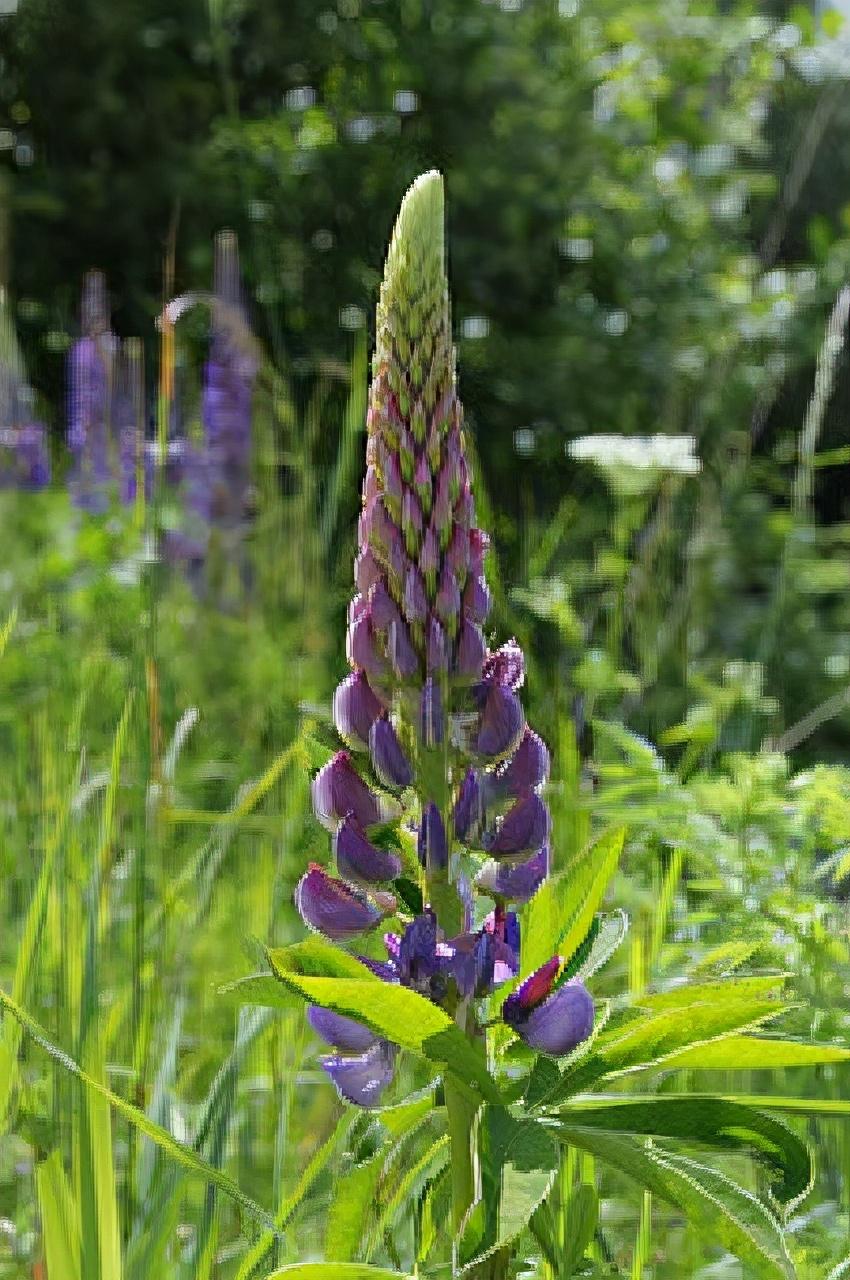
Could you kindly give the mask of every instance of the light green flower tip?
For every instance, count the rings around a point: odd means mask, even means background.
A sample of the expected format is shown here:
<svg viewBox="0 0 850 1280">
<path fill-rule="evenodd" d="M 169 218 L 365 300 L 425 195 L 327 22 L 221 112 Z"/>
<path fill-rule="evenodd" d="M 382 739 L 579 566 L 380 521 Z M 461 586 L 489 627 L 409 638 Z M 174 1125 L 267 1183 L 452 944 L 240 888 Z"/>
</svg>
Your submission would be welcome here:
<svg viewBox="0 0 850 1280">
<path fill-rule="evenodd" d="M 410 263 L 417 262 L 424 268 L 427 263 L 442 272 L 444 264 L 444 185 L 442 175 L 436 170 L 431 170 L 419 176 L 410 187 L 403 198 L 393 233 L 389 257 L 404 255 Z"/>
</svg>

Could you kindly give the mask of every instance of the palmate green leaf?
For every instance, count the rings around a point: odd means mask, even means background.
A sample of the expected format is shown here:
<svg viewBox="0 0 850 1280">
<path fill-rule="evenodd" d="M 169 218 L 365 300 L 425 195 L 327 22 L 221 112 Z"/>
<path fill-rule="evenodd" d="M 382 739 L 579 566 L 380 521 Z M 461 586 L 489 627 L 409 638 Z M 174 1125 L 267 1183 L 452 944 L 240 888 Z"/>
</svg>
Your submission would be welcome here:
<svg viewBox="0 0 850 1280">
<path fill-rule="evenodd" d="M 308 1001 L 362 1022 L 377 1034 L 448 1069 L 461 1084 L 494 1101 L 499 1099 L 498 1088 L 487 1070 L 483 1053 L 469 1041 L 454 1021 L 440 1008 L 412 990 L 380 981 L 368 972 L 366 978 L 304 976 L 288 967 L 290 951 L 270 952 L 269 959 L 281 981 Z"/>
<path fill-rule="evenodd" d="M 556 954 L 570 958 L 578 949 L 590 930 L 593 919 L 602 902 L 606 889 L 618 863 L 625 837 L 625 828 L 619 828 L 606 833 L 590 847 L 562 874 L 547 880 L 525 909 L 523 934 L 524 940 L 521 975 L 525 977 Z"/>
<path fill-rule="evenodd" d="M 541 1123 L 533 1120 L 518 1120 L 503 1107 L 487 1106 L 480 1121 L 483 1142 L 479 1154 L 482 1167 L 481 1197 L 469 1209 L 455 1244 L 455 1264 L 461 1274 L 497 1250 L 510 1245 L 529 1224 L 532 1216 L 543 1202 L 551 1189 L 558 1167 L 558 1153 L 554 1142 Z"/>
<path fill-rule="evenodd" d="M 795 1273 L 786 1249 L 780 1225 L 772 1213 L 755 1197 L 720 1173 L 689 1158 L 671 1154 L 633 1136 L 564 1125 L 559 1128 L 560 1139 L 593 1155 L 680 1210 L 706 1241 L 721 1244 L 748 1266 L 763 1280 L 793 1280 Z"/>
<path fill-rule="evenodd" d="M 835 1045 L 776 1039 L 752 1035 L 731 1035 L 714 1042 L 687 1047 L 669 1056 L 663 1064 L 666 1069 L 713 1070 L 736 1070 L 773 1069 L 850 1062 L 850 1049 Z"/>
<path fill-rule="evenodd" d="M 409 1274 L 356 1262 L 323 1262 L 319 1263 L 305 1263 L 288 1265 L 268 1275 L 265 1280 L 412 1280 Z"/>
<path fill-rule="evenodd" d="M 810 1153 L 805 1143 L 782 1122 L 759 1111 L 753 1106 L 710 1096 L 696 1098 L 664 1096 L 576 1100 L 561 1110 L 557 1123 L 657 1138 L 674 1138 L 720 1148 L 745 1148 L 770 1169 L 775 1197 L 785 1205 L 793 1205 L 810 1190 L 813 1175 Z"/>
</svg>

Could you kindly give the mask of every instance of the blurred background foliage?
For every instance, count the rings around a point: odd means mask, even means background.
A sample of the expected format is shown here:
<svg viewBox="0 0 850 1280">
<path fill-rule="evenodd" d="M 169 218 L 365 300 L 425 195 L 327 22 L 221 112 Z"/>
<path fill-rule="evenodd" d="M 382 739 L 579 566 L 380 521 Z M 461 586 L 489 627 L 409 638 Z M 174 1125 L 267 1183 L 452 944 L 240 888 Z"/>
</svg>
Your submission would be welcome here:
<svg viewBox="0 0 850 1280">
<path fill-rule="evenodd" d="M 477 460 L 481 522 L 494 533 L 495 632 L 527 647 L 529 719 L 554 747 L 555 867 L 610 821 L 628 825 L 627 856 L 611 897 L 633 917 L 629 946 L 598 994 L 741 967 L 788 967 L 801 1000 L 790 1031 L 847 1046 L 850 969 L 845 898 L 850 808 L 850 545 L 847 328 L 850 261 L 850 42 L 839 11 L 806 5 L 588 0 L 289 0 L 190 0 L 176 7 L 157 0 L 6 0 L 0 11 L 0 274 L 42 416 L 51 427 L 57 484 L 40 495 L 0 491 L 0 618 L 14 617 L 0 665 L 0 800 L 3 982 L 77 1058 L 274 1211 L 291 1203 L 296 1227 L 283 1245 L 251 1255 L 249 1222 L 116 1118 L 112 1129 L 67 1078 L 4 1021 L 0 1051 L 0 1275 L 62 1277 L 251 1277 L 273 1261 L 318 1255 L 335 1179 L 369 1149 L 371 1131 L 346 1139 L 299 1011 L 240 1021 L 216 987 L 252 966 L 253 944 L 298 936 L 290 895 L 306 861 L 326 848 L 308 813 L 307 782 L 331 740 L 329 698 L 345 667 L 343 629 L 355 539 L 372 316 L 390 224 L 406 184 L 431 165 L 446 173 L 449 247 L 460 384 Z M 156 561 L 133 513 L 79 514 L 64 489 L 65 367 L 85 270 L 107 272 L 117 334 L 143 338 L 150 397 L 158 385 L 163 295 L 209 285 L 214 232 L 225 225 L 238 232 L 253 325 L 265 353 L 253 421 L 256 516 L 248 535 L 253 589 L 234 596 L 225 555 L 207 565 L 224 609 Z M 817 1148 L 821 1180 L 789 1234 L 800 1276 L 821 1280 L 849 1248 L 845 1076 L 831 1069 L 736 1073 L 722 1087 L 819 1098 L 836 1115 L 795 1120 Z M 605 1184 L 602 1216 L 583 1274 L 731 1277 L 747 1274 L 656 1203 L 649 1235 L 634 1194 Z M 692 436 L 698 473 L 670 451 L 643 468 L 576 456 L 580 437 L 640 437 Z M 195 318 L 180 327 L 181 414 L 188 431 L 197 417 L 197 365 L 205 328 Z M 408 1227 L 382 1214 L 396 1189 L 389 1174 L 375 1200 L 390 1262 Z M 328 1134 L 327 1163 L 302 1185 L 304 1165 Z M 670 1091 L 700 1090 L 699 1072 L 669 1074 Z"/>
</svg>

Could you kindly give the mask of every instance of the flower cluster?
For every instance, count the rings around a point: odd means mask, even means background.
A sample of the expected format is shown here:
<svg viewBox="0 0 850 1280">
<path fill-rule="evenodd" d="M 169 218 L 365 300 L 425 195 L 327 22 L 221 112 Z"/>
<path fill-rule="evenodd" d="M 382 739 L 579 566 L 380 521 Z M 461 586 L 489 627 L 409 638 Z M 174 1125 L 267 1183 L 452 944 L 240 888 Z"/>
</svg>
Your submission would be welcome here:
<svg viewBox="0 0 850 1280">
<path fill-rule="evenodd" d="M 43 424 L 35 420 L 33 410 L 33 392 L 26 383 L 15 334 L 0 290 L 0 487 L 13 487 L 28 490 L 38 490 L 48 485 L 50 477 L 50 462 L 47 435 Z"/>
<path fill-rule="evenodd" d="M 527 726 L 518 692 L 524 683 L 524 656 L 514 641 L 489 652 L 483 630 L 492 604 L 483 566 L 489 539 L 476 523 L 462 409 L 456 387 L 444 253 L 442 179 L 434 172 L 419 178 L 404 199 L 390 245 L 377 314 L 377 337 L 368 410 L 366 470 L 347 637 L 350 673 L 335 691 L 334 723 L 349 748 L 336 754 L 314 778 L 312 793 L 315 816 L 332 832 L 337 877 L 313 863 L 297 885 L 296 904 L 306 924 L 338 942 L 348 942 L 396 914 L 401 930 L 384 933 L 386 958 L 361 957 L 378 977 L 408 986 L 445 1008 L 471 1036 L 482 1033 L 475 1021 L 475 1001 L 520 973 L 520 924 L 514 908 L 532 898 L 549 872 L 550 813 L 541 792 L 549 776 L 549 755 L 543 740 Z M 504 1021 L 527 1043 L 548 1053 L 565 1054 L 590 1033 L 594 1004 L 580 982 L 563 980 L 564 962 L 557 956 L 514 990 L 503 1006 Z M 322 1063 L 344 1097 L 363 1105 L 375 1104 L 392 1077 L 394 1048 L 351 1019 L 316 1007 L 309 1012 L 312 1027 L 335 1049 Z M 401 914 L 393 883 L 405 875 L 402 838 L 394 844 L 383 837 L 391 823 L 407 825 L 408 845 L 415 847 L 424 906 L 412 919 Z M 494 903 L 488 914 L 476 909 L 475 889 Z"/>
</svg>

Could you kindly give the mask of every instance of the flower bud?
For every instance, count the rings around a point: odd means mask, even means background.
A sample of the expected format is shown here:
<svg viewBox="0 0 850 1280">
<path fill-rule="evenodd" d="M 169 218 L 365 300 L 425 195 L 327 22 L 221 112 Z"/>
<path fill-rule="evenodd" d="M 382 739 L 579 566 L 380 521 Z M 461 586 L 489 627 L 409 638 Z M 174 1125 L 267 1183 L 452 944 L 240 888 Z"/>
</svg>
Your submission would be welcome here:
<svg viewBox="0 0 850 1280">
<path fill-rule="evenodd" d="M 403 622 L 398 621 L 391 623 L 389 630 L 389 651 L 391 664 L 397 676 L 402 680 L 410 680 L 417 672 L 419 668 L 419 659 L 411 643 L 407 628 Z"/>
<path fill-rule="evenodd" d="M 432 614 L 428 620 L 426 636 L 426 666 L 429 673 L 445 673 L 448 668 L 447 648 L 445 634 L 441 625 Z"/>
<path fill-rule="evenodd" d="M 307 1019 L 313 1030 L 327 1043 L 342 1051 L 353 1053 L 361 1053 L 372 1047 L 379 1038 L 360 1022 L 316 1005 L 309 1005 L 307 1011 Z"/>
<path fill-rule="evenodd" d="M 477 751 L 481 755 L 493 758 L 503 756 L 514 750 L 521 736 L 525 721 L 521 704 L 513 691 L 500 684 L 483 681 L 477 687 L 483 700 L 479 731 L 476 744 Z"/>
<path fill-rule="evenodd" d="M 460 785 L 453 812 L 455 834 L 460 841 L 467 843 L 468 838 L 474 838 L 483 819 L 482 793 L 478 774 L 476 770 L 469 768 Z"/>
<path fill-rule="evenodd" d="M 461 624 L 454 663 L 455 675 L 480 682 L 486 651 L 486 646 L 479 626 L 478 626 L 465 617 Z"/>
<path fill-rule="evenodd" d="M 362 1055 L 353 1056 L 331 1055 L 321 1058 L 321 1064 L 342 1097 L 348 1101 L 365 1108 L 378 1106 L 385 1088 L 392 1082 L 394 1074 L 395 1047 L 384 1040 L 380 1040 Z"/>
<path fill-rule="evenodd" d="M 428 604 L 422 575 L 417 567 L 411 563 L 408 567 L 405 579 L 404 594 L 404 613 L 408 621 L 412 623 L 425 621 L 428 611 Z"/>
<path fill-rule="evenodd" d="M 333 717 L 336 728 L 342 737 L 354 747 L 363 748 L 368 745 L 369 732 L 376 718 L 381 714 L 382 705 L 372 690 L 364 671 L 357 671 L 347 676 L 338 686 L 333 697 Z"/>
<path fill-rule="evenodd" d="M 514 638 L 503 645 L 493 653 L 488 653 L 484 663 L 483 674 L 485 678 L 515 691 L 524 684 L 524 655 Z"/>
<path fill-rule="evenodd" d="M 530 727 L 526 726 L 519 744 L 511 758 L 486 777 L 486 793 L 494 798 L 514 797 L 526 790 L 537 789 L 548 780 L 550 769 L 550 756 L 545 743 Z"/>
<path fill-rule="evenodd" d="M 349 814 L 340 823 L 334 835 L 333 846 L 338 870 L 345 879 L 357 885 L 368 886 L 394 880 L 401 874 L 401 861 L 395 854 L 378 848 L 369 841 L 353 814 Z"/>
<path fill-rule="evenodd" d="M 369 611 L 367 611 L 355 619 L 348 628 L 347 637 L 347 656 L 351 665 L 362 668 L 369 676 L 379 681 L 388 674 L 387 662 L 380 650 Z"/>
<path fill-rule="evenodd" d="M 550 853 L 548 844 L 544 844 L 530 859 L 520 863 L 500 862 L 490 859 L 475 878 L 475 885 L 492 896 L 509 900 L 521 905 L 530 900 L 548 877 L 550 865 Z"/>
<path fill-rule="evenodd" d="M 558 1056 L 571 1052 L 592 1033 L 594 1019 L 593 1000 L 582 983 L 574 979 L 558 987 L 554 986 L 563 962 L 556 956 L 535 972 L 505 1000 L 502 1011 L 503 1020 L 531 1047 L 548 1054 Z"/>
<path fill-rule="evenodd" d="M 409 786 L 413 779 L 413 770 L 401 747 L 393 725 L 386 716 L 382 715 L 372 725 L 369 738 L 369 745 L 373 766 L 382 783 L 387 786 L 401 788 Z"/>
<path fill-rule="evenodd" d="M 442 743 L 444 734 L 444 725 L 441 690 L 438 683 L 429 675 L 424 684 L 420 700 L 419 729 L 420 744 L 425 748 L 432 748 Z"/>
<path fill-rule="evenodd" d="M 447 566 L 443 571 L 435 605 L 437 614 L 449 633 L 453 635 L 457 632 L 461 604 L 460 595 L 457 581 L 451 570 Z"/>
<path fill-rule="evenodd" d="M 482 575 L 468 577 L 463 597 L 463 608 L 465 616 L 474 623 L 483 624 L 486 620 L 491 608 L 492 596 Z"/>
<path fill-rule="evenodd" d="M 341 750 L 314 777 L 311 789 L 314 811 L 319 821 L 333 833 L 341 820 L 351 813 L 364 828 L 387 821 L 395 813 L 395 806 L 372 792 L 353 767 L 349 753 Z"/>
<path fill-rule="evenodd" d="M 448 864 L 448 848 L 444 824 L 439 808 L 432 801 L 423 808 L 418 837 L 418 853 L 420 864 L 429 872 L 446 868 Z"/>
<path fill-rule="evenodd" d="M 295 894 L 295 904 L 304 922 L 334 941 L 346 940 L 374 927 L 382 917 L 380 911 L 366 896 L 343 881 L 330 876 L 318 864 L 312 863 L 299 882 Z"/>
<path fill-rule="evenodd" d="M 539 850 L 548 840 L 550 828 L 550 818 L 548 807 L 538 794 L 532 791 L 521 796 L 506 814 L 495 834 L 488 833 L 484 841 L 485 848 L 494 857 L 512 856 Z"/>
<path fill-rule="evenodd" d="M 422 533 L 422 516 L 418 498 L 411 489 L 405 488 L 403 496 L 402 509 L 402 530 L 408 554 L 412 556 L 418 551 L 420 545 Z"/>
</svg>

